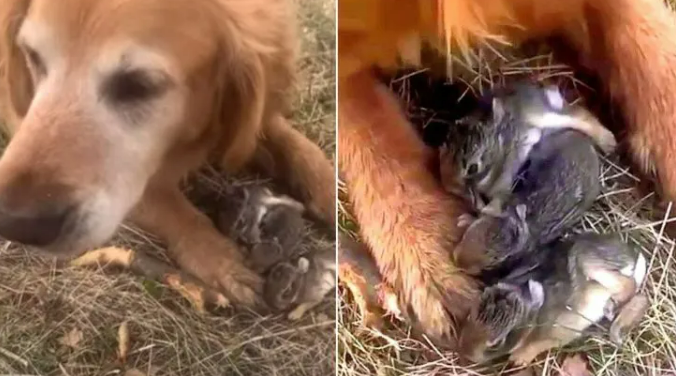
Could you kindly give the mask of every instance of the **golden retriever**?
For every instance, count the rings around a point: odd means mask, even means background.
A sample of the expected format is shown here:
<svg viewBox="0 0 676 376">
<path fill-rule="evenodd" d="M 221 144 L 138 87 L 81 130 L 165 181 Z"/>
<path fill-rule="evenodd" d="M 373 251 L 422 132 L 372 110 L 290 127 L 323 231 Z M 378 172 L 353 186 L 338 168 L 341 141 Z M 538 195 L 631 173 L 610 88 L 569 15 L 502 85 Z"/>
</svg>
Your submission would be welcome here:
<svg viewBox="0 0 676 376">
<path fill-rule="evenodd" d="M 397 67 L 399 54 L 409 62 L 419 61 L 420 40 L 436 45 L 444 52 L 460 52 L 487 40 L 519 43 L 534 38 L 559 37 L 579 56 L 579 67 L 592 71 L 601 79 L 606 93 L 622 110 L 627 125 L 625 141 L 637 166 L 647 173 L 655 173 L 666 199 L 676 199 L 676 34 L 676 22 L 662 0 L 577 0 L 561 1 L 529 0 L 410 0 L 393 6 L 389 0 L 339 0 L 339 124 L 338 161 L 363 238 L 370 247 L 385 281 L 399 293 L 403 308 L 409 310 L 425 332 L 434 338 L 453 340 L 454 322 L 463 317 L 476 300 L 478 288 L 453 262 L 452 252 L 462 234 L 454 219 L 465 210 L 459 200 L 445 195 L 431 167 L 435 156 L 423 143 L 408 123 L 396 99 L 375 77 L 374 68 L 392 69 Z"/>
<path fill-rule="evenodd" d="M 74 256 L 106 242 L 126 218 L 167 242 L 170 254 L 181 267 L 213 287 L 221 289 L 235 302 L 252 305 L 259 301 L 260 277 L 245 267 L 241 255 L 234 242 L 219 233 L 208 218 L 191 205 L 177 186 L 184 175 L 208 162 L 218 162 L 230 173 L 245 167 L 264 168 L 280 180 L 320 218 L 332 225 L 335 220 L 335 177 L 333 167 L 321 149 L 291 127 L 285 117 L 289 111 L 289 92 L 293 85 L 297 44 L 294 21 L 295 9 L 287 0 L 3 0 L 0 4 L 0 61 L 1 113 L 12 138 L 0 161 L 0 235 L 56 256 Z"/>
</svg>

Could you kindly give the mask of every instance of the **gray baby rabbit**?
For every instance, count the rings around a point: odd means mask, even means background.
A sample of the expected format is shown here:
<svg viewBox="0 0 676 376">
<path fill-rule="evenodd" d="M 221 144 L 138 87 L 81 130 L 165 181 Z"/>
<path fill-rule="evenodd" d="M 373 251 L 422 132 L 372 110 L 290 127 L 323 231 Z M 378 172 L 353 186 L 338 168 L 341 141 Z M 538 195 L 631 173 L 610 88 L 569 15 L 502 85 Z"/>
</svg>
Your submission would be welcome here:
<svg viewBox="0 0 676 376">
<path fill-rule="evenodd" d="M 568 106 L 556 86 L 541 86 L 523 81 L 497 90 L 494 94 L 490 115 L 479 113 L 469 117 L 451 129 L 447 148 L 442 150 L 441 162 L 442 168 L 442 180 L 446 188 L 454 193 L 469 193 L 474 204 L 481 210 L 499 213 L 503 204 L 511 192 L 517 174 L 528 157 L 533 147 L 549 134 L 566 129 L 576 130 L 585 134 L 606 153 L 613 151 L 616 145 L 616 141 L 612 133 L 602 126 L 594 116 L 583 108 Z M 469 191 L 465 192 L 465 185 Z"/>
<path fill-rule="evenodd" d="M 303 217 L 304 207 L 301 203 L 287 196 L 274 194 L 271 190 L 262 185 L 251 184 L 232 189 L 218 215 L 217 222 L 217 227 L 224 232 L 246 244 L 250 252 L 247 261 L 253 269 L 259 272 L 264 272 L 277 262 L 297 256 L 300 252 L 300 248 L 307 225 L 306 221 Z"/>
<path fill-rule="evenodd" d="M 585 330 L 606 317 L 613 320 L 609 333 L 612 341 L 619 344 L 626 333 L 640 321 L 647 308 L 647 298 L 636 294 L 646 275 L 647 267 L 645 257 L 627 244 L 612 235 L 585 234 L 550 245 L 551 249 L 536 261 L 524 262 L 502 281 L 493 286 L 486 288 L 482 295 L 480 304 L 469 316 L 462 328 L 459 341 L 461 353 L 469 359 L 480 363 L 510 354 L 511 361 L 519 365 L 527 365 L 540 353 L 555 347 L 563 346 L 584 335 Z"/>
<path fill-rule="evenodd" d="M 309 310 L 319 304 L 330 291 L 334 290 L 336 283 L 336 254 L 334 248 L 326 248 L 307 253 L 293 260 L 279 262 L 270 269 L 264 287 L 264 298 L 268 305 L 279 311 L 286 311 L 293 308 L 288 314 L 289 320 L 298 320 Z"/>
<path fill-rule="evenodd" d="M 499 213 L 484 213 L 468 227 L 454 253 L 458 265 L 474 274 L 485 270 L 494 268 L 510 259 L 517 259 L 536 250 L 539 245 L 546 244 L 561 236 L 569 227 L 579 221 L 584 213 L 589 209 L 600 192 L 600 162 L 591 139 L 582 133 L 572 130 L 564 130 L 546 136 L 532 148 L 528 160 L 520 171 L 512 194 L 507 198 L 503 210 Z"/>
</svg>

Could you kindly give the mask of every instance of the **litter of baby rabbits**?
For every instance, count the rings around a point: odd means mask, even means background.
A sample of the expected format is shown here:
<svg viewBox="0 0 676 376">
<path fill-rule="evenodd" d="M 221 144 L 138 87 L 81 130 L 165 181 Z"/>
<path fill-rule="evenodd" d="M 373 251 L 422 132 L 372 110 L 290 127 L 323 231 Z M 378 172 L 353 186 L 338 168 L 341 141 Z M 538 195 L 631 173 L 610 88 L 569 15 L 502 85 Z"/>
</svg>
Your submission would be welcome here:
<svg viewBox="0 0 676 376">
<path fill-rule="evenodd" d="M 614 376 L 630 374 L 661 375 L 664 370 L 673 369 L 673 353 L 676 349 L 676 329 L 670 323 L 671 317 L 676 316 L 676 304 L 671 304 L 676 287 L 676 270 L 672 258 L 673 248 L 676 244 L 668 232 L 672 208 L 658 205 L 655 193 L 645 190 L 647 183 L 643 178 L 633 174 L 628 163 L 615 153 L 608 155 L 600 153 L 599 179 L 600 193 L 593 205 L 580 216 L 571 230 L 572 234 L 588 233 L 613 234 L 645 256 L 647 274 L 638 291 L 645 296 L 651 304 L 637 328 L 631 331 L 621 346 L 611 344 L 608 325 L 594 325 L 589 329 L 587 338 L 575 341 L 564 348 L 556 348 L 537 357 L 531 367 L 534 375 L 559 375 L 567 354 L 578 351 L 587 355 L 590 373 Z M 449 127 L 479 105 L 478 100 L 493 87 L 527 77 L 558 86 L 569 103 L 583 104 L 596 113 L 601 105 L 593 100 L 599 96 L 575 78 L 567 66 L 557 63 L 545 48 L 539 45 L 529 50 L 514 51 L 508 48 L 478 51 L 475 62 L 456 62 L 454 73 L 459 79 L 452 83 L 436 78 L 428 71 L 402 71 L 390 80 L 390 86 L 401 98 L 408 116 L 421 132 L 426 142 L 433 147 L 440 146 Z M 341 305 L 342 309 L 339 321 L 339 341 L 344 344 L 340 355 L 352 358 L 352 368 L 346 376 L 390 366 L 411 375 L 446 374 L 492 375 L 524 368 L 502 363 L 491 365 L 471 365 L 461 362 L 457 354 L 443 351 L 425 341 L 411 338 L 405 324 L 391 318 L 378 334 L 356 330 L 361 324 L 358 311 L 351 301 L 351 297 L 345 291 Z M 343 231 L 355 231 L 345 210 L 341 213 Z M 605 115 L 600 121 L 605 125 L 609 121 Z"/>
</svg>

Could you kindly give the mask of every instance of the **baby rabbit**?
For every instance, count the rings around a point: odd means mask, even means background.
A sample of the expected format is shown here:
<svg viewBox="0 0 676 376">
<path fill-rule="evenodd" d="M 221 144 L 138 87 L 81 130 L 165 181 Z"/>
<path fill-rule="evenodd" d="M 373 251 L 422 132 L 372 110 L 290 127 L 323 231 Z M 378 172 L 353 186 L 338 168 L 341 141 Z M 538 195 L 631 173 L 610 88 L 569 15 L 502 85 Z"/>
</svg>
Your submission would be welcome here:
<svg viewBox="0 0 676 376">
<path fill-rule="evenodd" d="M 452 128 L 448 137 L 448 147 L 442 151 L 442 181 L 448 190 L 455 193 L 463 193 L 464 185 L 468 186 L 471 199 L 479 209 L 499 214 L 502 205 L 512 191 L 515 177 L 528 157 L 534 145 L 551 133 L 566 129 L 577 130 L 587 135 L 606 153 L 613 151 L 616 145 L 616 141 L 612 133 L 602 126 L 596 118 L 583 108 L 567 106 L 563 97 L 556 86 L 541 87 L 527 82 L 521 82 L 495 91 L 490 116 L 479 112 Z M 484 199 L 490 203 L 485 207 Z"/>
<path fill-rule="evenodd" d="M 474 274 L 487 269 L 491 270 L 499 265 L 531 253 L 540 245 L 549 243 L 559 237 L 572 225 L 581 219 L 583 213 L 589 209 L 600 192 L 600 162 L 590 138 L 579 132 L 571 130 L 564 130 L 545 137 L 532 148 L 527 161 L 520 172 L 512 194 L 507 199 L 504 209 L 498 214 L 484 213 L 468 227 L 454 253 L 457 265 Z"/>
<path fill-rule="evenodd" d="M 622 336 L 640 321 L 647 307 L 647 300 L 636 293 L 646 274 L 647 266 L 644 256 L 612 235 L 584 234 L 569 240 L 563 240 L 551 245 L 551 250 L 534 262 L 528 262 L 514 269 L 512 273 L 499 283 L 484 290 L 479 307 L 471 312 L 460 334 L 461 353 L 470 360 L 480 363 L 510 354 L 510 360 L 519 365 L 527 365 L 540 353 L 555 347 L 563 346 L 582 336 L 587 328 L 599 322 L 605 317 L 613 318 L 610 335 L 612 341 L 620 344 Z M 619 314 L 613 314 L 617 306 Z"/>
<path fill-rule="evenodd" d="M 261 185 L 250 185 L 235 188 L 228 195 L 218 215 L 217 226 L 221 231 L 246 244 L 250 253 L 247 261 L 254 270 L 262 273 L 278 262 L 298 255 L 307 223 L 303 217 L 304 205 L 287 196 L 274 194 L 267 188 Z"/>
<path fill-rule="evenodd" d="M 265 282 L 263 295 L 266 302 L 273 308 L 280 311 L 285 311 L 295 307 L 288 315 L 289 320 L 298 320 L 308 311 L 320 303 L 327 294 L 336 287 L 336 256 L 334 248 L 327 248 L 313 251 L 299 257 L 294 260 L 282 261 L 274 265 L 270 270 Z"/>
</svg>

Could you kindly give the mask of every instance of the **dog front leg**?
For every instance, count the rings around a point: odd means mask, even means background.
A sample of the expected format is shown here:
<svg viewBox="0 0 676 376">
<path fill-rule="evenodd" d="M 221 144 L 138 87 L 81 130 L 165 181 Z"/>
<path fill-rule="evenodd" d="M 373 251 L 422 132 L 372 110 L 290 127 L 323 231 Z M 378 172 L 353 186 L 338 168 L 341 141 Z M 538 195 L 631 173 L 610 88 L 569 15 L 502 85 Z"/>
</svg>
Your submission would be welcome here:
<svg viewBox="0 0 676 376">
<path fill-rule="evenodd" d="M 392 94 L 367 71 L 342 81 L 339 96 L 339 167 L 344 175 L 354 214 L 359 224 L 363 238 L 371 250 L 382 277 L 400 295 L 404 310 L 410 309 L 425 333 L 437 339 L 446 337 L 454 331 L 453 321 L 465 316 L 468 310 L 476 300 L 478 294 L 475 282 L 452 263 L 451 253 L 461 238 L 462 231 L 456 227 L 455 220 L 462 212 L 462 202 L 446 195 L 431 171 L 431 151 L 426 148 L 404 116 Z"/>
<path fill-rule="evenodd" d="M 590 35 L 572 33 L 571 40 L 576 41 L 584 64 L 596 71 L 602 79 L 605 87 L 614 102 L 620 105 L 627 125 L 627 139 L 631 155 L 638 166 L 644 173 L 656 174 L 666 200 L 676 200 L 676 122 L 676 93 L 673 89 L 676 84 L 676 18 L 661 0 L 588 0 L 587 23 Z M 587 48 L 584 48 L 583 38 L 588 38 Z"/>
<path fill-rule="evenodd" d="M 278 180 L 290 190 L 292 195 L 303 202 L 309 211 L 319 219 L 331 226 L 335 226 L 336 206 L 336 188 L 335 169 L 325 154 L 319 147 L 300 132 L 292 127 L 284 116 L 278 115 L 272 117 L 266 125 L 255 156 L 255 168 L 262 171 Z"/>
<path fill-rule="evenodd" d="M 166 187 L 150 186 L 146 190 L 143 198 L 131 214 L 130 220 L 143 229 L 157 236 L 167 243 L 169 254 L 183 270 L 198 278 L 210 287 L 223 292 L 232 301 L 248 306 L 260 305 L 259 293 L 262 287 L 262 278 L 244 266 L 243 257 L 235 243 L 218 232 L 211 220 L 192 205 L 177 187 Z"/>
</svg>

